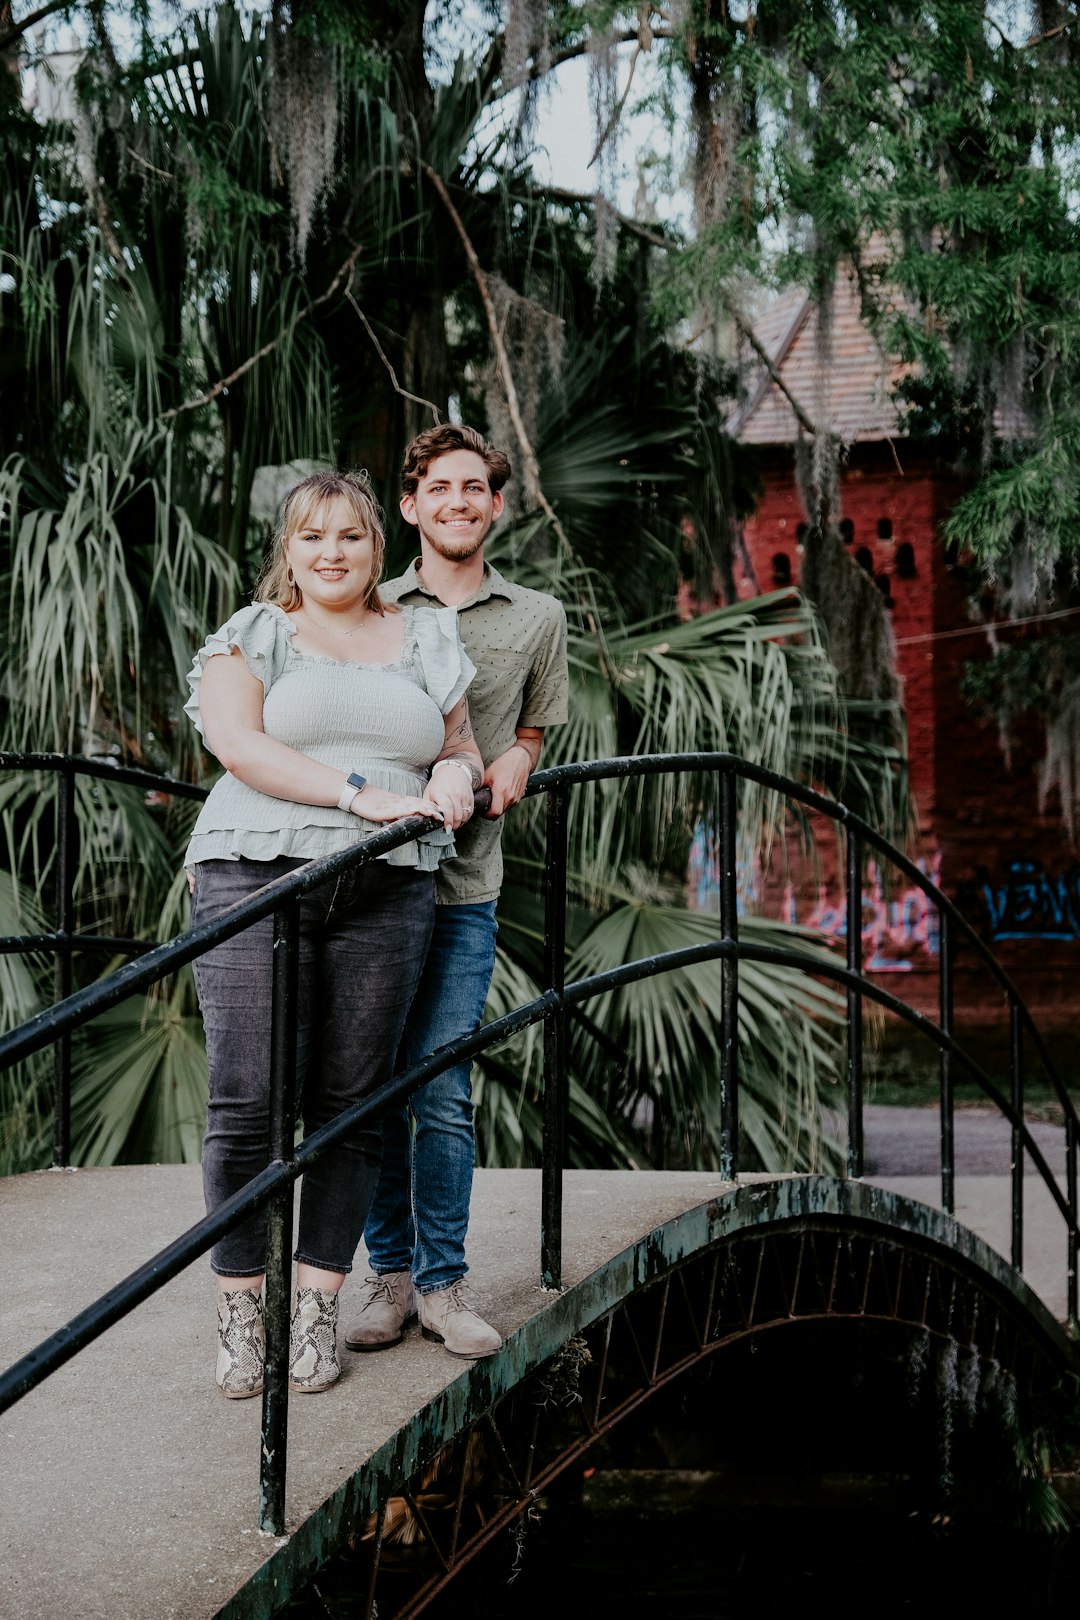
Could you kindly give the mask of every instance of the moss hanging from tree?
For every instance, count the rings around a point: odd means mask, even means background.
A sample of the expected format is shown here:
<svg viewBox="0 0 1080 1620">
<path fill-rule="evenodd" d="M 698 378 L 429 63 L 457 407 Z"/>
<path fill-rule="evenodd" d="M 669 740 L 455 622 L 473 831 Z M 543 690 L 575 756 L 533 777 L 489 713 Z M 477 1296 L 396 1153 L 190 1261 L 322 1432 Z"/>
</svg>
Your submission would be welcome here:
<svg viewBox="0 0 1080 1620">
<path fill-rule="evenodd" d="M 266 85 L 267 118 L 275 148 L 280 155 L 288 185 L 293 232 L 292 249 L 295 262 L 301 270 L 305 267 L 308 244 L 318 207 L 333 176 L 338 127 L 341 59 L 339 50 L 316 39 L 312 33 L 285 24 L 280 0 L 274 6 L 273 24 L 267 36 L 268 50 Z"/>
</svg>

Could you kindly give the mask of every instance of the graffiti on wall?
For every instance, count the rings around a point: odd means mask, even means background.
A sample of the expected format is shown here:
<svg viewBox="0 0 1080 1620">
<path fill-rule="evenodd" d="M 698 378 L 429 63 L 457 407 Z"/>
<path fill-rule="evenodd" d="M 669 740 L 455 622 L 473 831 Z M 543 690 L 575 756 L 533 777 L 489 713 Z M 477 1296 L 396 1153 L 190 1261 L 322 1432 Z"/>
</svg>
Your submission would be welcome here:
<svg viewBox="0 0 1080 1620">
<path fill-rule="evenodd" d="M 885 884 L 875 863 L 870 862 L 862 895 L 863 962 L 865 970 L 877 973 L 913 972 L 919 957 L 936 959 L 939 952 L 938 918 L 922 890 L 914 884 L 903 886 L 899 878 Z M 840 945 L 847 941 L 847 925 L 845 897 L 832 885 L 821 883 L 814 899 L 789 883 L 782 894 L 781 920 L 810 929 L 829 942 Z M 689 876 L 691 903 L 696 909 L 716 910 L 719 896 L 718 858 L 713 840 L 700 828 L 692 844 Z M 762 890 L 760 874 L 739 872 L 739 908 L 760 903 Z M 935 884 L 939 882 L 941 855 L 938 851 L 931 860 L 919 859 L 917 868 Z M 1080 918 L 1080 884 L 1077 886 L 1077 914 Z"/>
<path fill-rule="evenodd" d="M 1002 878 L 995 880 L 981 867 L 974 880 L 961 884 L 955 901 L 981 934 L 993 942 L 1020 941 L 1080 942 L 1080 862 L 1052 876 L 1038 859 L 1015 859 L 1008 864 Z M 914 885 L 902 886 L 899 878 L 884 884 L 875 863 L 869 864 L 862 896 L 863 966 L 875 973 L 911 972 L 919 962 L 939 955 L 938 918 L 920 888 Z M 815 896 L 804 886 L 786 885 L 779 906 L 780 920 L 806 927 L 837 946 L 846 942 L 846 908 L 842 887 L 835 881 L 819 883 Z M 718 909 L 718 854 L 713 839 L 699 828 L 690 853 L 690 904 L 700 910 Z M 761 912 L 764 888 L 759 871 L 738 871 L 739 910 L 749 907 Z M 940 882 L 941 853 L 917 862 L 919 870 L 936 884 Z"/>
<path fill-rule="evenodd" d="M 720 850 L 718 837 L 702 823 L 698 823 L 691 845 L 688 872 L 689 902 L 691 909 L 715 913 L 719 908 L 720 886 L 719 882 Z M 743 913 L 747 904 L 755 905 L 760 895 L 760 872 L 758 862 L 754 862 L 752 867 L 744 860 L 740 860 L 737 871 L 737 889 L 739 914 Z"/>
<path fill-rule="evenodd" d="M 862 930 L 864 970 L 879 973 L 912 972 L 917 955 L 936 958 L 939 951 L 938 917 L 922 890 L 915 885 L 901 886 L 900 879 L 885 885 L 875 862 L 870 862 L 862 894 Z M 785 897 L 785 916 L 815 931 L 836 944 L 847 939 L 846 905 L 843 899 L 835 901 L 822 884 L 814 908 L 798 919 L 794 893 Z M 918 870 L 936 884 L 940 876 L 940 851 L 930 861 L 919 859 Z"/>
<path fill-rule="evenodd" d="M 980 892 L 989 916 L 991 937 L 995 940 L 1080 940 L 1080 865 L 1075 865 L 1052 879 L 1040 861 L 1015 859 L 1007 868 L 1004 881 L 996 886 L 982 872 Z"/>
</svg>

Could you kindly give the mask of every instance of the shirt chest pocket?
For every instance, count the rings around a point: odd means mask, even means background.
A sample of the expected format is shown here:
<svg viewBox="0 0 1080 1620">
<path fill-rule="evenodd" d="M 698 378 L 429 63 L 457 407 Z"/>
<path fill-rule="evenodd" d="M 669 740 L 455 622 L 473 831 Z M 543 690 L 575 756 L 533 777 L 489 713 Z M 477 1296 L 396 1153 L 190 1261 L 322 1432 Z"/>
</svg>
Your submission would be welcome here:
<svg viewBox="0 0 1080 1620">
<path fill-rule="evenodd" d="M 511 696 L 520 697 L 530 668 L 529 656 L 522 650 L 503 648 L 476 648 L 469 653 L 477 667 L 478 673 L 472 689 L 487 697 L 499 694 L 504 702 L 510 702 Z"/>
</svg>

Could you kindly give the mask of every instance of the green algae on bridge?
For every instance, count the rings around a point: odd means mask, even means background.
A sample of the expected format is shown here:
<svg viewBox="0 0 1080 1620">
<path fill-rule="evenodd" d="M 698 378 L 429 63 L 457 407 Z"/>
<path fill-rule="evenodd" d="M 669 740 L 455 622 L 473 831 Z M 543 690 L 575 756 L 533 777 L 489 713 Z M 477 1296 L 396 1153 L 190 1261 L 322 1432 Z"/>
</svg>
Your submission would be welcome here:
<svg viewBox="0 0 1080 1620">
<path fill-rule="evenodd" d="M 415 1335 L 390 1356 L 348 1359 L 341 1387 L 317 1400 L 291 1403 L 288 1537 L 268 1541 L 256 1533 L 258 1402 L 222 1404 L 214 1387 L 210 1285 L 201 1266 L 193 1267 L 5 1416 L 4 1590 L 0 1613 L 27 1614 L 76 1603 L 85 1619 L 269 1615 L 286 1600 L 378 1505 L 574 1337 L 698 1253 L 754 1233 L 830 1225 L 936 1255 L 971 1279 L 1019 1323 L 1048 1366 L 1073 1365 L 1073 1345 L 1047 1309 L 984 1242 L 936 1210 L 877 1187 L 816 1177 L 747 1178 L 737 1187 L 705 1174 L 568 1172 L 566 1179 L 566 1292 L 546 1295 L 537 1285 L 538 1172 L 479 1172 L 474 1211 L 473 1267 L 508 1343 L 495 1359 L 464 1368 Z M 21 1354 L 199 1213 L 198 1170 L 189 1166 L 41 1174 L 0 1184 L 9 1256 L 8 1306 L 0 1334 L 4 1362 Z"/>
</svg>

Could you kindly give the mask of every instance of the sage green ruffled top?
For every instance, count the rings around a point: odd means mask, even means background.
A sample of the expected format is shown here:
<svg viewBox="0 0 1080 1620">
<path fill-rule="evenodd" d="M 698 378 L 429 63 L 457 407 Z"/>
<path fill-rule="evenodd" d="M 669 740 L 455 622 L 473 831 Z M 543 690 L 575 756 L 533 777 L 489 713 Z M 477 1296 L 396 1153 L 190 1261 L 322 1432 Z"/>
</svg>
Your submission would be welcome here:
<svg viewBox="0 0 1080 1620">
<path fill-rule="evenodd" d="M 277 605 L 258 603 L 238 611 L 200 648 L 187 679 L 192 691 L 185 708 L 205 742 L 199 706 L 201 674 L 209 658 L 239 649 L 249 671 L 264 684 L 263 724 L 266 733 L 299 752 L 348 773 L 359 771 L 371 784 L 399 795 L 423 795 L 430 766 L 444 746 L 444 718 L 464 694 L 476 672 L 459 640 L 456 609 L 403 606 L 405 641 L 400 659 L 390 664 L 363 664 L 297 652 L 292 644 L 296 626 Z M 215 785 L 199 813 L 184 860 L 187 867 L 210 859 L 310 859 L 336 852 L 384 826 L 335 807 L 314 806 L 272 797 L 225 773 Z M 453 835 L 437 828 L 382 857 L 390 863 L 432 870 L 454 853 Z"/>
</svg>

